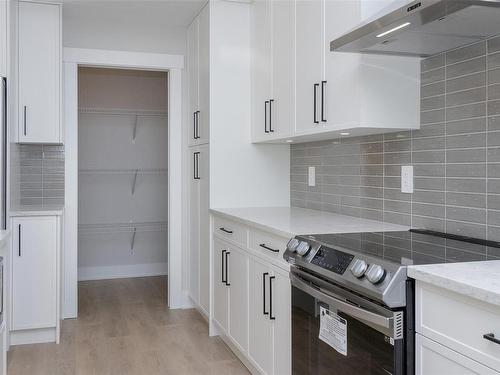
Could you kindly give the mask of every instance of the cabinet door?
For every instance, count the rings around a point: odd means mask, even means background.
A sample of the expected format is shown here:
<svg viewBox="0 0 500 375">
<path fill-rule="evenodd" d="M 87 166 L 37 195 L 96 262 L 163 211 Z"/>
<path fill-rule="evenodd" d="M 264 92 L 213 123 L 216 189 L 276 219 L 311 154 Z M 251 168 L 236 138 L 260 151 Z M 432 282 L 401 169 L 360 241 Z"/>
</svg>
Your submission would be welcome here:
<svg viewBox="0 0 500 375">
<path fill-rule="evenodd" d="M 4 1 L 0 1 L 0 77 L 7 77 L 7 1 L 3 0 Z"/>
<path fill-rule="evenodd" d="M 209 305 L 210 287 L 209 283 L 210 279 L 210 229 L 209 206 L 209 150 L 208 145 L 200 147 L 199 162 L 199 210 L 199 297 L 199 304 L 208 316 L 209 312 Z"/>
<path fill-rule="evenodd" d="M 209 142 L 209 70 L 209 17 L 210 17 L 209 10 L 210 7 L 208 3 L 203 9 L 198 17 L 199 26 L 199 31 L 198 35 L 199 39 L 198 46 L 199 59 L 198 74 L 198 88 L 199 86 L 198 99 L 199 103 L 198 108 L 197 126 L 198 138 L 196 142 L 200 144 Z"/>
<path fill-rule="evenodd" d="M 200 303 L 199 279 L 200 271 L 200 193 L 200 179 L 198 178 L 199 174 L 200 151 L 196 149 L 190 152 L 190 178 L 189 205 L 190 209 L 189 226 L 190 250 L 190 284 L 190 296 L 196 303 Z"/>
<path fill-rule="evenodd" d="M 295 49 L 294 45 L 295 39 L 295 5 L 293 1 L 272 1 L 272 32 L 273 88 L 272 101 L 270 107 L 271 112 L 270 117 L 269 129 L 274 137 L 285 137 L 291 135 L 295 125 Z"/>
<path fill-rule="evenodd" d="M 227 264 L 228 272 L 228 281 L 230 285 L 229 290 L 229 335 L 238 345 L 242 352 L 247 352 L 248 334 L 248 255 L 243 251 L 231 246 Z"/>
<path fill-rule="evenodd" d="M 22 143 L 61 143 L 60 116 L 60 80 L 61 64 L 60 51 L 61 47 L 60 24 L 60 6 L 54 4 L 27 2 L 19 2 L 19 117 L 18 141 Z"/>
<path fill-rule="evenodd" d="M 213 251 L 213 278 L 212 282 L 213 286 L 213 316 L 218 325 L 227 332 L 228 330 L 228 290 L 229 286 L 227 281 L 228 277 L 226 263 L 229 257 L 226 252 L 230 251 L 227 243 L 216 238 L 214 238 Z"/>
<path fill-rule="evenodd" d="M 291 287 L 289 278 L 287 273 L 278 269 L 273 266 L 273 277 L 270 281 L 271 298 L 273 318 L 274 352 L 274 375 L 291 374 Z"/>
<path fill-rule="evenodd" d="M 321 88 L 324 93 L 324 98 L 322 95 L 323 109 L 322 120 L 327 120 L 323 124 L 330 129 L 334 128 L 347 129 L 359 124 L 359 104 L 358 86 L 360 58 L 360 54 L 335 52 L 330 52 L 329 45 L 331 41 L 352 29 L 360 22 L 360 2 L 348 0 L 325 0 L 325 36 L 324 40 L 325 62 L 325 84 Z"/>
<path fill-rule="evenodd" d="M 266 0 L 257 0 L 252 5 L 252 89 L 252 137 L 254 141 L 266 139 L 272 134 L 269 130 L 269 100 L 272 99 L 272 25 L 271 2 Z"/>
<path fill-rule="evenodd" d="M 189 103 L 189 135 L 189 144 L 192 145 L 197 141 L 196 120 L 199 102 L 199 44 L 198 37 L 199 23 L 197 17 L 192 23 L 188 29 L 187 41 L 187 54 L 188 56 L 187 61 L 188 83 Z"/>
<path fill-rule="evenodd" d="M 416 366 L 415 375 L 422 375 L 498 375 L 499 373 L 442 345 L 419 334 L 416 334 Z"/>
<path fill-rule="evenodd" d="M 273 345 L 272 324 L 270 319 L 269 288 L 269 284 L 270 270 L 268 265 L 254 257 L 249 257 L 249 355 L 259 370 L 265 374 L 272 374 L 273 368 Z"/>
<path fill-rule="evenodd" d="M 13 219 L 12 280 L 12 330 L 56 327 L 57 281 L 57 219 L 53 217 L 25 217 Z"/>
<path fill-rule="evenodd" d="M 296 0 L 296 7 L 296 113 L 296 129 L 297 133 L 309 132 L 321 129 L 320 125 L 321 121 L 320 116 L 321 82 L 323 78 L 323 60 L 324 56 L 323 41 L 323 0 Z"/>
</svg>

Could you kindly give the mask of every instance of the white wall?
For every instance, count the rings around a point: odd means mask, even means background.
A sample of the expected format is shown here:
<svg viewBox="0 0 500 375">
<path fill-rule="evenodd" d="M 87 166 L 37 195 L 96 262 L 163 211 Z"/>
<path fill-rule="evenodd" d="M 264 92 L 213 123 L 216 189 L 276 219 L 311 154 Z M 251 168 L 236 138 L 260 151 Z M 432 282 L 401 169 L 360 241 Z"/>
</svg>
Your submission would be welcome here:
<svg viewBox="0 0 500 375">
<path fill-rule="evenodd" d="M 211 4 L 211 13 L 210 101 L 210 183 L 211 207 L 280 206 L 288 206 L 290 202 L 289 198 L 290 150 L 288 145 L 255 145 L 250 142 L 250 75 L 250 4 L 244 3 L 230 2 L 215 0 Z"/>
</svg>

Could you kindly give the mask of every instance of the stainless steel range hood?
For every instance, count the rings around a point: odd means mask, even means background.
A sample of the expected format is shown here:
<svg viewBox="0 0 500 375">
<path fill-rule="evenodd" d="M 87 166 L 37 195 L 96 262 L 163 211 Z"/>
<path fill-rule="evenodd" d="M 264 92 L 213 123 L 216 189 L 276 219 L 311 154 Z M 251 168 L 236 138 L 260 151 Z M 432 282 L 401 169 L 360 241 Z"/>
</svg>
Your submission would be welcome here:
<svg viewBox="0 0 500 375">
<path fill-rule="evenodd" d="M 500 0 L 420 0 L 411 2 L 404 6 L 375 20 L 369 22 L 334 40 L 330 44 L 331 51 L 350 52 L 426 57 L 479 41 L 500 33 Z"/>
</svg>

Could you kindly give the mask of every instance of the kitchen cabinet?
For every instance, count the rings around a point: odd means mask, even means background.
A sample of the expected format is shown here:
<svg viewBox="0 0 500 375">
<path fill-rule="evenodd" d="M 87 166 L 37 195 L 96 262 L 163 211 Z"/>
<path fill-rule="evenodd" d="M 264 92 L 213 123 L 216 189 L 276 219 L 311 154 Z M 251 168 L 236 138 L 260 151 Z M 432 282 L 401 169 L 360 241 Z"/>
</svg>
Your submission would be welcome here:
<svg viewBox="0 0 500 375">
<path fill-rule="evenodd" d="M 306 141 L 414 129 L 419 128 L 419 87 L 420 67 L 418 59 L 394 56 L 379 56 L 334 52 L 330 52 L 330 42 L 356 27 L 368 17 L 396 7 L 393 1 L 339 0 L 297 0 L 288 2 L 254 2 L 253 24 L 271 31 L 271 36 L 266 37 L 262 30 L 254 40 L 254 51 L 259 51 L 258 45 L 268 47 L 259 49 L 271 52 L 271 60 L 276 59 L 274 52 L 277 44 L 282 50 L 277 56 L 285 56 L 283 45 L 287 45 L 284 38 L 272 26 L 274 21 L 279 18 L 281 24 L 295 29 L 288 33 L 292 54 L 283 72 L 276 64 L 275 69 L 266 68 L 267 54 L 257 54 L 253 61 L 253 80 L 255 89 L 252 97 L 257 106 L 253 108 L 254 117 L 258 119 L 268 118 L 272 121 L 275 115 L 281 115 L 280 109 L 272 111 L 272 117 L 268 112 L 269 105 L 260 103 L 263 96 L 257 93 L 266 91 L 257 89 L 266 82 L 272 82 L 272 94 L 269 99 L 274 99 L 275 93 L 288 91 L 292 105 L 286 110 L 289 115 L 285 122 L 291 126 L 288 132 L 277 132 L 267 137 L 257 136 L 255 130 L 260 128 L 252 120 L 253 142 L 265 142 Z M 295 10 L 288 13 L 282 10 L 274 12 L 274 8 L 291 6 L 295 4 Z M 288 80 L 284 79 L 288 66 L 293 66 Z M 275 71 L 282 75 L 278 81 L 274 76 Z M 293 86 L 287 86 L 287 82 L 294 82 Z M 264 44 L 267 40 L 271 47 Z M 399 7 L 402 0 L 396 2 Z"/>
<path fill-rule="evenodd" d="M 252 371 L 264 374 L 285 375 L 291 373 L 291 296 L 290 279 L 288 275 L 288 264 L 282 259 L 286 246 L 286 239 L 274 234 L 213 214 L 212 272 L 213 295 L 213 305 L 211 318 L 222 337 L 229 342 L 231 348 L 238 351 L 248 360 Z"/>
<path fill-rule="evenodd" d="M 417 357 L 415 375 L 438 375 L 449 374 L 472 375 L 498 375 L 499 373 L 450 349 L 417 333 L 416 336 L 416 357 Z"/>
<path fill-rule="evenodd" d="M 209 142 L 209 41 L 209 3 L 202 10 L 192 23 L 188 29 L 188 47 L 187 60 L 189 103 L 190 124 L 189 129 L 189 145 L 204 144 Z"/>
<path fill-rule="evenodd" d="M 190 296 L 206 315 L 208 315 L 209 307 L 209 297 L 210 293 L 209 289 L 210 239 L 209 198 L 209 146 L 205 144 L 190 149 L 190 176 L 189 191 L 190 223 L 189 229 L 190 235 Z"/>
<path fill-rule="evenodd" d="M 20 344 L 32 342 L 58 341 L 59 325 L 59 286 L 60 220 L 58 216 L 26 216 L 22 217 L 13 217 L 11 227 L 13 231 L 11 257 L 11 284 L 12 288 L 10 305 L 11 311 L 10 316 L 11 344 Z"/>
<path fill-rule="evenodd" d="M 7 1 L 3 0 L 5 1 L 0 1 L 0 77 L 7 77 L 7 29 Z"/>
<path fill-rule="evenodd" d="M 252 139 L 256 141 L 273 139 L 291 135 L 294 122 L 294 102 L 295 98 L 294 91 L 295 78 L 294 49 L 294 29 L 295 9 L 293 1 L 257 1 L 253 4 L 252 13 L 252 119 Z"/>
<path fill-rule="evenodd" d="M 19 31 L 18 63 L 19 83 L 19 95 L 17 143 L 62 143 L 61 102 L 61 5 L 52 3 L 43 3 L 19 1 Z"/>
<path fill-rule="evenodd" d="M 415 316 L 417 336 L 416 343 L 416 375 L 453 374 L 500 374 L 500 345 L 487 337 L 493 335 L 497 337 L 500 330 L 500 307 L 492 304 L 416 280 L 416 312 Z M 448 318 L 451 310 L 453 314 L 453 319 Z"/>
</svg>

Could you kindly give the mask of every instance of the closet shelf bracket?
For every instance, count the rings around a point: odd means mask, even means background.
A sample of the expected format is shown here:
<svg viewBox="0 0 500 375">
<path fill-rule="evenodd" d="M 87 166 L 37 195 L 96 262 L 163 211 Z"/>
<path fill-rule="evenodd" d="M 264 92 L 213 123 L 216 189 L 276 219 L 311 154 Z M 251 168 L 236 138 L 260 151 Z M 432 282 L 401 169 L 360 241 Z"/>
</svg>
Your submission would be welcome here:
<svg viewBox="0 0 500 375">
<path fill-rule="evenodd" d="M 132 190 L 131 192 L 132 196 L 135 194 L 136 184 L 138 172 L 138 169 L 136 169 L 134 175 L 132 186 Z"/>
<path fill-rule="evenodd" d="M 135 144 L 137 131 L 138 123 L 138 117 L 139 117 L 137 113 L 135 116 L 135 122 L 133 130 L 132 141 L 133 144 Z"/>
</svg>

